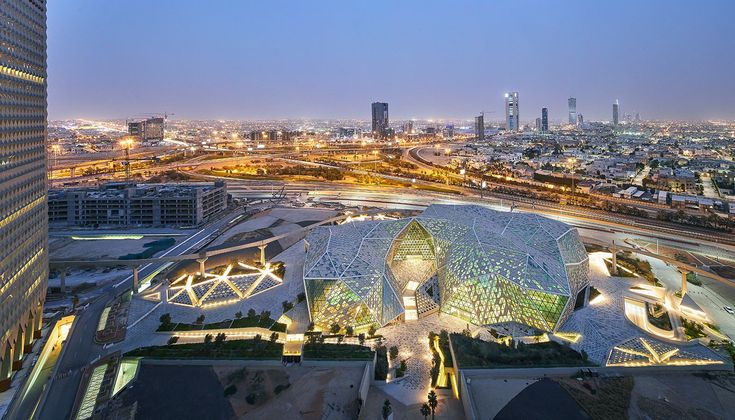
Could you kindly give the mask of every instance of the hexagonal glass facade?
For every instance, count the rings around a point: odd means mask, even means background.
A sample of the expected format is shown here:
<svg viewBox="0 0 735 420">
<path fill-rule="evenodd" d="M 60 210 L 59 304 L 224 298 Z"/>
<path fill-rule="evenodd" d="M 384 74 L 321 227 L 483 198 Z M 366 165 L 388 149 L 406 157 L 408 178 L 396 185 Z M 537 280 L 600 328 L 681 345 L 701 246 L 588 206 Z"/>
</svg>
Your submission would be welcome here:
<svg viewBox="0 0 735 420">
<path fill-rule="evenodd" d="M 402 316 L 406 310 L 402 302 L 422 284 L 434 276 L 439 280 L 437 298 L 441 311 L 456 316 L 476 325 L 489 325 L 516 322 L 545 331 L 554 331 L 571 313 L 577 293 L 588 284 L 588 258 L 577 231 L 566 224 L 533 214 L 500 212 L 478 206 L 431 205 L 421 216 L 399 220 L 354 222 L 343 225 L 317 228 L 306 237 L 309 246 L 304 267 L 304 280 L 311 317 L 315 324 L 325 327 L 334 324 L 357 327 L 373 324 L 383 325 Z"/>
</svg>

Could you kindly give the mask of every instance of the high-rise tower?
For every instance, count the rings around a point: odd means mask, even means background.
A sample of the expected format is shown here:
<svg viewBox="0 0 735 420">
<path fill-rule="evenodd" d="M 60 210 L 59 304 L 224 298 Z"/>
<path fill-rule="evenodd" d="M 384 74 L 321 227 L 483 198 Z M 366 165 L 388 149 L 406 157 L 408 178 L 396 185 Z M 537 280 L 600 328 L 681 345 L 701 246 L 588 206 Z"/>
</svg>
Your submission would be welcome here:
<svg viewBox="0 0 735 420">
<path fill-rule="evenodd" d="M 8 388 L 13 371 L 20 368 L 24 351 L 40 333 L 43 304 L 48 280 L 48 231 L 46 159 L 47 79 L 46 50 L 46 0 L 1 0 L 0 6 L 0 94 L 2 101 L 0 108 L 0 212 L 0 391 Z"/>
<path fill-rule="evenodd" d="M 389 125 L 388 103 L 374 102 L 372 105 L 372 133 L 373 137 L 383 138 L 387 136 Z"/>
<path fill-rule="evenodd" d="M 545 133 L 549 132 L 548 115 L 548 108 L 543 107 L 545 108 L 542 108 L 541 125 L 541 131 Z"/>
<path fill-rule="evenodd" d="M 617 99 L 613 105 L 612 112 L 613 121 L 613 125 L 616 126 L 619 124 L 619 103 Z"/>
<path fill-rule="evenodd" d="M 518 92 L 511 92 L 505 94 L 505 102 L 506 124 L 506 130 L 511 131 L 517 131 L 520 129 L 519 120 L 519 113 Z"/>
<path fill-rule="evenodd" d="M 484 130 L 484 113 L 479 114 L 481 115 L 475 117 L 475 136 L 477 140 L 481 141 L 485 139 Z"/>
<path fill-rule="evenodd" d="M 569 124 L 576 125 L 577 123 L 576 98 L 570 97 L 568 100 L 568 120 Z"/>
</svg>

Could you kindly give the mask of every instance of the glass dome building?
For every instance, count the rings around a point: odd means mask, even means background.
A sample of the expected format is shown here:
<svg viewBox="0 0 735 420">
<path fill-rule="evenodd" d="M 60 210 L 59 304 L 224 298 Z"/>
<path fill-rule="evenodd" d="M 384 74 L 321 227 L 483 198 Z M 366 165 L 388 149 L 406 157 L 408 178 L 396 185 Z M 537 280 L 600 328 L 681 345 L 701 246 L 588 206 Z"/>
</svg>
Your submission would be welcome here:
<svg viewBox="0 0 735 420">
<path fill-rule="evenodd" d="M 577 231 L 568 225 L 534 214 L 501 212 L 474 205 L 432 205 L 417 217 L 394 220 L 369 220 L 316 228 L 307 237 L 307 252 L 304 268 L 304 281 L 311 320 L 318 326 L 326 328 L 333 324 L 358 328 L 370 325 L 382 326 L 393 321 L 409 321 L 436 311 L 450 314 L 477 325 L 504 325 L 517 323 L 544 331 L 555 331 L 568 317 L 576 305 L 584 301 L 588 282 L 588 257 Z"/>
</svg>

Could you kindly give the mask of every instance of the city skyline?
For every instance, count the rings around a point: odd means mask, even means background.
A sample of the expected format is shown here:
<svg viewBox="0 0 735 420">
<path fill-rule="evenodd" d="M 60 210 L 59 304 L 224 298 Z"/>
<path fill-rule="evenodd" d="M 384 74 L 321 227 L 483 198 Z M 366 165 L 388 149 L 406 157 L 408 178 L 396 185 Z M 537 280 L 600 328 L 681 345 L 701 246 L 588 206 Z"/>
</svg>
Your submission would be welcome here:
<svg viewBox="0 0 735 420">
<path fill-rule="evenodd" d="M 651 119 L 735 119 L 734 81 L 729 76 L 735 69 L 735 58 L 719 52 L 731 50 L 735 39 L 725 17 L 732 4 L 715 1 L 717 7 L 697 8 L 696 13 L 686 3 L 657 2 L 642 4 L 624 3 L 612 8 L 602 6 L 557 8 L 532 1 L 511 7 L 516 20 L 493 19 L 501 11 L 498 5 L 468 3 L 449 9 L 433 2 L 345 6 L 332 3 L 276 7 L 264 4 L 228 5 L 203 13 L 203 6 L 188 2 L 147 4 L 144 13 L 134 4 L 56 3 L 49 7 L 49 119 L 80 118 L 125 118 L 144 112 L 171 112 L 181 119 L 206 119 L 369 118 L 363 104 L 379 100 L 391 103 L 393 119 L 470 119 L 480 111 L 489 112 L 488 120 L 502 114 L 502 93 L 516 90 L 524 96 L 524 109 L 549 108 L 551 121 L 567 120 L 567 97 L 578 98 L 578 111 L 589 120 L 610 120 L 609 104 L 618 97 L 624 112 L 637 113 Z M 575 39 L 575 44 L 549 42 L 541 52 L 535 46 L 547 33 L 550 39 Z M 514 38 L 510 46 L 502 43 L 502 35 L 514 24 Z M 513 66 L 497 66 L 499 56 L 512 56 Z M 196 22 L 201 31 L 192 31 L 181 22 Z M 280 22 L 275 31 L 266 22 Z M 625 11 L 635 6 L 635 15 Z M 247 17 L 248 25 L 237 24 Z"/>
</svg>

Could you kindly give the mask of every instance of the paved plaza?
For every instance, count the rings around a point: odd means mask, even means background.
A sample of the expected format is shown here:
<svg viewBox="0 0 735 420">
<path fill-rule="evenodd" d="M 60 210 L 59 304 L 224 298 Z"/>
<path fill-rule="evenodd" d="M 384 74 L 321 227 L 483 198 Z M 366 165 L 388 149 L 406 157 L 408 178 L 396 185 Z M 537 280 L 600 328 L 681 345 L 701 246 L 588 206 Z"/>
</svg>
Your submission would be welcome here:
<svg viewBox="0 0 735 420">
<path fill-rule="evenodd" d="M 602 298 L 596 300 L 584 308 L 575 311 L 569 319 L 558 331 L 568 333 L 581 333 L 581 339 L 570 347 L 578 351 L 584 350 L 593 362 L 604 365 L 612 348 L 617 345 L 641 337 L 645 338 L 649 341 L 656 341 L 637 328 L 625 318 L 623 292 L 646 280 L 626 277 L 614 277 L 610 276 L 602 259 L 611 257 L 609 253 L 598 252 L 590 254 L 590 284 L 601 292 Z M 692 343 L 688 345 L 683 345 L 687 351 L 704 357 L 718 359 L 718 355 L 706 347 Z"/>
<path fill-rule="evenodd" d="M 402 323 L 385 327 L 378 330 L 378 334 L 384 335 L 383 343 L 387 347 L 396 346 L 399 350 L 399 356 L 392 362 L 392 366 L 396 366 L 402 360 L 406 360 L 407 368 L 405 376 L 385 385 L 379 385 L 382 390 L 407 405 L 424 402 L 427 394 L 430 389 L 430 372 L 432 361 L 432 355 L 429 345 L 428 333 L 432 331 L 438 334 L 442 329 L 446 330 L 450 333 L 455 332 L 460 332 L 467 327 L 466 322 L 452 316 L 444 314 L 433 314 L 415 321 Z"/>
</svg>

